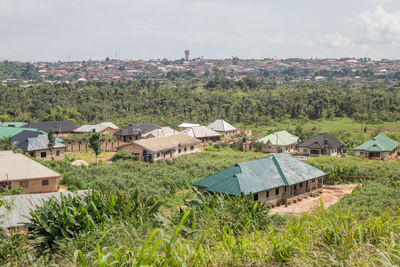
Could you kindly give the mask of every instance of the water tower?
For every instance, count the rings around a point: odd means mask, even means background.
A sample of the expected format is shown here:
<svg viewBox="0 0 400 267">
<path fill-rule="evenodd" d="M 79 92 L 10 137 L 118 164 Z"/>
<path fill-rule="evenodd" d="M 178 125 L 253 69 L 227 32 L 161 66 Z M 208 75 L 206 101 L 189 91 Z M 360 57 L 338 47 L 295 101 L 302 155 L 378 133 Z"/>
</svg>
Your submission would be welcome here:
<svg viewBox="0 0 400 267">
<path fill-rule="evenodd" d="M 189 61 L 190 50 L 185 50 L 184 52 L 185 56 L 185 60 L 188 61 Z"/>
</svg>

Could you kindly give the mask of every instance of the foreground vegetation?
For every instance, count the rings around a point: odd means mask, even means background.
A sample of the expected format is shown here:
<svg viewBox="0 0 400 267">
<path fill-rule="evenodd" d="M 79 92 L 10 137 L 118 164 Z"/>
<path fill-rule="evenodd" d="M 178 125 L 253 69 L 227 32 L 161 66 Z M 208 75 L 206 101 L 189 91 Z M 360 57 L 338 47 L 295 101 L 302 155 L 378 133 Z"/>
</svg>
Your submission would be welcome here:
<svg viewBox="0 0 400 267">
<path fill-rule="evenodd" d="M 177 266 L 244 265 L 274 265 L 287 264 L 291 266 L 322 266 L 396 265 L 400 264 L 400 212 L 397 206 L 400 200 L 398 183 L 369 181 L 327 211 L 322 207 L 312 214 L 304 214 L 299 218 L 290 216 L 268 215 L 267 210 L 262 204 L 253 202 L 247 198 L 220 196 L 205 196 L 197 195 L 180 210 L 174 210 L 170 213 L 160 212 L 143 216 L 147 223 L 138 225 L 127 219 L 107 220 L 88 229 L 82 228 L 72 237 L 65 237 L 58 233 L 58 242 L 46 247 L 41 246 L 39 241 L 46 235 L 36 231 L 30 234 L 14 233 L 11 239 L 2 239 L 0 254 L 4 262 L 14 265 L 45 265 L 56 263 L 65 266 L 76 264 L 86 266 L 127 266 L 154 265 Z M 59 205 L 47 205 L 40 211 L 43 215 L 57 213 L 66 209 L 73 213 L 73 204 Z M 380 193 L 392 191 L 398 193 L 380 196 L 379 202 L 373 203 L 368 201 L 376 190 Z M 124 208 L 122 201 L 114 207 L 120 210 Z M 70 226 L 72 232 L 74 225 L 66 221 Z M 92 210 L 99 205 L 92 203 Z M 90 196 L 86 200 L 94 198 Z"/>
<path fill-rule="evenodd" d="M 81 167 L 71 166 L 65 163 L 43 162 L 64 175 L 62 183 L 70 189 L 95 189 L 116 192 L 133 192 L 137 190 L 142 194 L 147 196 L 151 196 L 163 202 L 164 206 L 171 207 L 182 204 L 182 200 L 192 195 L 191 187 L 194 182 L 200 179 L 241 161 L 248 161 L 264 157 L 265 155 L 261 153 L 245 153 L 236 151 L 229 148 L 225 148 L 212 153 L 207 151 L 195 154 L 180 157 L 169 160 L 162 160 L 152 164 L 129 160 L 118 160 L 111 164 L 93 164 L 88 167 L 82 166 Z"/>
<path fill-rule="evenodd" d="M 399 180 L 400 162 L 369 161 L 365 159 L 350 157 L 343 158 L 325 157 L 307 160 L 312 164 L 326 171 L 329 175 L 324 182 L 329 183 L 363 182 L 355 190 L 329 209 L 323 207 L 299 217 L 291 216 L 270 215 L 265 205 L 252 201 L 252 197 L 202 196 L 191 189 L 192 182 L 238 162 L 264 157 L 261 153 L 241 153 L 228 148 L 213 148 L 208 151 L 149 164 L 119 157 L 113 164 L 92 164 L 88 167 L 69 166 L 70 159 L 64 162 L 44 162 L 49 166 L 65 175 L 63 183 L 70 188 L 93 188 L 98 190 L 74 199 L 70 197 L 64 198 L 59 202 L 51 200 L 38 210 L 30 212 L 34 222 L 28 225 L 33 231 L 28 233 L 14 232 L 0 235 L 0 261 L 11 266 L 24 266 L 28 265 L 45 266 L 53 263 L 63 266 L 79 265 L 86 266 L 134 266 L 147 265 L 184 266 L 236 265 L 270 265 L 311 266 L 400 265 L 400 208 L 400 184 Z"/>
</svg>

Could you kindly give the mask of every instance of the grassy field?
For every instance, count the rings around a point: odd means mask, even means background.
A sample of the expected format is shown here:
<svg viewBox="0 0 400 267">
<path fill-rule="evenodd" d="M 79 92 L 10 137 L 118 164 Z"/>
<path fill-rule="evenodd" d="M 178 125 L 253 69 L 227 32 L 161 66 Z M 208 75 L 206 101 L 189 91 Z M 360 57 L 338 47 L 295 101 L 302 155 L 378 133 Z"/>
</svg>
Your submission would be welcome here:
<svg viewBox="0 0 400 267">
<path fill-rule="evenodd" d="M 164 202 L 164 206 L 173 207 L 181 205 L 183 200 L 193 194 L 192 187 L 192 183 L 218 171 L 228 167 L 238 162 L 252 160 L 265 157 L 263 153 L 246 152 L 246 153 L 233 150 L 229 148 L 224 148 L 220 150 L 206 151 L 190 155 L 177 157 L 171 160 L 163 160 L 153 163 L 137 162 L 127 162 L 121 161 L 110 164 L 93 164 L 88 167 L 77 167 L 61 164 L 52 166 L 64 176 L 62 183 L 70 189 L 85 189 L 89 188 L 110 191 L 118 191 L 131 192 L 137 189 L 145 195 L 152 196 Z M 92 161 L 89 156 L 83 153 L 81 159 Z"/>
<path fill-rule="evenodd" d="M 305 131 L 311 130 L 314 128 L 321 132 L 327 132 L 350 131 L 356 133 L 361 133 L 361 125 L 359 121 L 356 121 L 350 118 L 334 118 L 329 120 L 325 119 L 321 120 L 293 120 L 289 119 L 280 121 L 271 121 L 265 124 L 257 126 L 256 124 L 250 125 L 236 125 L 240 128 L 252 129 L 253 135 L 260 136 L 264 136 L 272 132 L 281 130 L 285 130 L 293 132 L 297 126 L 301 126 Z M 400 131 L 400 122 L 387 122 L 367 123 L 363 122 L 363 132 L 365 127 L 367 127 L 367 131 L 372 132 L 396 132 Z"/>
</svg>

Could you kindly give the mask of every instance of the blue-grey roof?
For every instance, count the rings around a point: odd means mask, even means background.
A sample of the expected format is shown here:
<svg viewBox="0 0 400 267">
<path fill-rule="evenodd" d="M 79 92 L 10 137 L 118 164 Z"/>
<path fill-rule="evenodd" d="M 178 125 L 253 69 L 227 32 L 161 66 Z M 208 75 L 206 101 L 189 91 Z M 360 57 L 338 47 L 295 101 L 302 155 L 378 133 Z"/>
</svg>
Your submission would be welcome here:
<svg viewBox="0 0 400 267">
<path fill-rule="evenodd" d="M 246 195 L 250 193 L 255 193 L 282 186 L 288 186 L 300 183 L 312 179 L 325 176 L 326 173 L 286 153 L 278 153 L 259 160 L 238 163 L 224 170 L 209 176 L 195 183 L 194 186 L 206 188 L 207 191 L 225 193 L 233 195 L 238 195 L 242 192 Z"/>
<path fill-rule="evenodd" d="M 49 142 L 48 137 L 46 134 L 42 134 L 35 137 L 31 137 L 25 138 L 27 139 L 16 146 L 26 152 L 42 150 L 46 150 L 49 149 L 48 144 Z M 53 149 L 61 148 L 65 148 L 67 146 L 62 143 L 56 140 Z"/>
<path fill-rule="evenodd" d="M 116 136 L 139 136 L 147 133 L 157 129 L 160 129 L 161 127 L 153 123 L 147 123 L 145 124 L 133 124 L 126 127 L 113 134 Z"/>
<path fill-rule="evenodd" d="M 41 130 L 45 132 L 53 131 L 55 133 L 67 133 L 74 132 L 72 131 L 79 127 L 78 126 L 68 121 L 45 121 L 41 122 L 35 122 L 29 123 L 23 126 L 23 127 L 28 128 L 36 128 Z"/>
</svg>

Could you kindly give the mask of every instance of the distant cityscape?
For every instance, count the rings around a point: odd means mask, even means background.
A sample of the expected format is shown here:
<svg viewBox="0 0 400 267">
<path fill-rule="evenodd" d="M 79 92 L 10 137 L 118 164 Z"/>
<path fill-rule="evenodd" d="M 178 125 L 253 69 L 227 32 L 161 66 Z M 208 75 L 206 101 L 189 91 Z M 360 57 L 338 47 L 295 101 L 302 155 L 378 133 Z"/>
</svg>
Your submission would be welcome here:
<svg viewBox="0 0 400 267">
<path fill-rule="evenodd" d="M 107 58 L 103 60 L 73 61 L 65 62 L 46 62 L 24 63 L 4 61 L 0 62 L 0 84 L 4 86 L 11 83 L 17 83 L 24 87 L 39 83 L 65 83 L 94 82 L 98 81 L 105 82 L 131 81 L 141 79 L 149 79 L 157 81 L 194 80 L 204 81 L 223 78 L 232 79 L 242 79 L 246 77 L 263 78 L 273 82 L 281 83 L 286 82 L 298 82 L 321 81 L 327 80 L 341 82 L 349 82 L 361 85 L 376 82 L 386 82 L 397 83 L 400 78 L 400 60 L 383 59 L 374 61 L 369 58 L 311 59 L 274 59 L 270 58 L 260 59 L 241 59 L 234 57 L 227 59 L 219 59 L 189 58 L 190 50 L 184 50 L 185 58 L 177 60 L 160 59 L 154 60 L 119 60 Z M 15 68 L 29 68 L 34 74 L 27 77 L 22 75 L 18 77 L 11 75 L 6 71 L 1 71 L 6 64 L 13 64 Z M 27 71 L 22 69 L 22 73 Z"/>
</svg>

